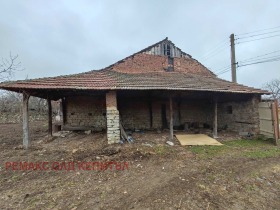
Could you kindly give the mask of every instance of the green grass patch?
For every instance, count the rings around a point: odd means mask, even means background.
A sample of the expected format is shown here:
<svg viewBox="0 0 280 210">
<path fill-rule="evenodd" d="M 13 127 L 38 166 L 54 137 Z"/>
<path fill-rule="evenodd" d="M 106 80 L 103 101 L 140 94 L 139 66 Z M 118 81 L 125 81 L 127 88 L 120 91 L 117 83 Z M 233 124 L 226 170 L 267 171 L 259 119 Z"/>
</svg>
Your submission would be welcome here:
<svg viewBox="0 0 280 210">
<path fill-rule="evenodd" d="M 192 152 L 196 154 L 200 157 L 203 158 L 207 158 L 216 156 L 222 154 L 224 151 L 225 153 L 226 147 L 224 145 L 222 146 L 192 146 L 189 148 Z"/>
<path fill-rule="evenodd" d="M 268 141 L 269 140 L 264 140 L 261 138 L 259 139 L 245 139 L 229 141 L 225 142 L 221 142 L 225 145 L 231 147 L 236 147 L 240 148 L 249 147 L 258 147 L 269 146 L 273 146 L 272 142 Z"/>
<path fill-rule="evenodd" d="M 225 142 L 224 141 L 222 146 L 194 146 L 187 148 L 190 150 L 194 153 L 200 158 L 208 158 L 225 155 L 225 154 L 233 156 L 253 158 L 263 158 L 276 157 L 280 156 L 280 148 L 273 145 L 271 141 L 264 140 L 261 138 L 258 139 L 254 139 L 234 140 Z"/>
<path fill-rule="evenodd" d="M 252 151 L 249 151 L 245 153 L 245 156 L 251 158 L 265 158 L 276 157 L 280 156 L 280 148 L 269 148 L 265 149 Z"/>
<path fill-rule="evenodd" d="M 174 151 L 170 146 L 164 145 L 156 145 L 154 148 L 154 150 L 157 155 L 161 155 L 163 156 L 169 154 L 169 153 L 173 153 Z"/>
</svg>

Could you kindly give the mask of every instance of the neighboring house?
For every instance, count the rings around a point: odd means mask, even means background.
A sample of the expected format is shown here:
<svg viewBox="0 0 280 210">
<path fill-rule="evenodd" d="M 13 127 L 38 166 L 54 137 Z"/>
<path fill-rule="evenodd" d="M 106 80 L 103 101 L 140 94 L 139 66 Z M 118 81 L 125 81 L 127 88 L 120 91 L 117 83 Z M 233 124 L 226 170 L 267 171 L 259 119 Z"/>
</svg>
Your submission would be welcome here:
<svg viewBox="0 0 280 210">
<path fill-rule="evenodd" d="M 213 134 L 216 138 L 218 128 L 239 132 L 244 131 L 252 133 L 259 133 L 258 104 L 262 94 L 267 94 L 267 91 L 253 88 L 220 79 L 203 65 L 174 45 L 168 38 L 159 42 L 119 61 L 103 69 L 72 75 L 1 83 L 0 88 L 24 94 L 24 124 L 28 125 L 26 117 L 28 116 L 26 104 L 30 95 L 52 100 L 62 100 L 63 114 L 63 129 L 94 130 L 107 130 L 108 143 L 117 143 L 120 139 L 120 120 L 125 129 L 155 129 L 170 128 L 172 138 L 173 127 L 184 127 L 196 125 L 213 128 Z M 25 147 L 29 145 L 28 134 L 28 127 L 24 129 Z"/>
</svg>

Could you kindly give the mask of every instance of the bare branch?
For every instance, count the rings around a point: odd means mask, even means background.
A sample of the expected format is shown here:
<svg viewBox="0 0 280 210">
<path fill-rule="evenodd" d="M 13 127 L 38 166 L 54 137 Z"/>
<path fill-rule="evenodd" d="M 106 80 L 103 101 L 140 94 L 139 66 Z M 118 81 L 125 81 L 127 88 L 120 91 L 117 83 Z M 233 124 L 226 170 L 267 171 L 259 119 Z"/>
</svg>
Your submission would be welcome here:
<svg viewBox="0 0 280 210">
<path fill-rule="evenodd" d="M 278 99 L 279 101 L 280 97 L 280 79 L 274 79 L 264 85 L 264 88 L 271 92 L 272 94 L 270 98 L 274 99 Z"/>
<path fill-rule="evenodd" d="M 24 70 L 24 68 L 22 68 L 21 62 L 18 61 L 18 55 L 12 55 L 12 53 L 11 52 L 9 58 L 2 58 L 0 62 L 0 81 L 8 80 L 13 77 L 15 72 Z"/>
</svg>

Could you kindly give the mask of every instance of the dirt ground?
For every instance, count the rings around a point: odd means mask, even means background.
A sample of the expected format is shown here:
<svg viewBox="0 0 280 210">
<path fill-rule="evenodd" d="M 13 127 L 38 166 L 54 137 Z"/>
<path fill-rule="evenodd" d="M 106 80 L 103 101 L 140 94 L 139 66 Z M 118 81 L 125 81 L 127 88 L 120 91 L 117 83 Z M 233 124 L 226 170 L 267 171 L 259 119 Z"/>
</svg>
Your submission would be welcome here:
<svg viewBox="0 0 280 210">
<path fill-rule="evenodd" d="M 28 151 L 22 149 L 22 135 L 21 124 L 0 124 L 0 209 L 123 209 L 244 209 L 280 209 L 280 147 L 274 146 L 268 141 L 254 139 L 233 141 L 221 139 L 224 146 L 208 146 L 182 147 L 175 139 L 175 146 L 170 146 L 165 143 L 168 137 L 168 132 L 157 133 L 152 131 L 132 133 L 135 143 L 129 144 L 107 145 L 105 133 L 86 134 L 82 133 L 69 133 L 64 137 L 57 137 L 50 140 L 47 136 L 47 125 L 42 122 L 33 122 L 30 127 L 32 146 Z M 77 164 L 97 162 L 102 163 L 118 163 L 124 166 L 121 171 L 114 167 L 101 170 L 97 167 L 93 170 L 90 165 L 79 168 L 76 164 L 74 170 L 56 167 L 46 170 L 39 169 L 33 170 L 31 165 L 28 170 L 18 170 L 17 166 L 12 167 L 6 164 L 25 162 L 32 163 L 73 163 Z"/>
</svg>

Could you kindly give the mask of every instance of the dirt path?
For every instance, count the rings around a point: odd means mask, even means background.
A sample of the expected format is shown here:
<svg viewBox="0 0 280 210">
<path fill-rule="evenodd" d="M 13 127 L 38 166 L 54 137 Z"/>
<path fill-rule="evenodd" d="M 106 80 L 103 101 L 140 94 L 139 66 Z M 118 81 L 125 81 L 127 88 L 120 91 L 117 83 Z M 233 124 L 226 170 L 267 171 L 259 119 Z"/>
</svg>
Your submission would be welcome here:
<svg viewBox="0 0 280 210">
<path fill-rule="evenodd" d="M 1 168 L 0 179 L 0 209 L 151 209 L 280 209 L 280 148 L 267 143 L 252 140 L 252 146 L 245 141 L 241 146 L 236 143 L 229 142 L 225 147 L 217 149 L 205 147 L 192 148 L 176 145 L 172 147 L 164 144 L 169 133 L 158 134 L 151 132 L 143 134 L 135 133 L 136 143 L 128 145 L 107 146 L 104 134 L 100 133 L 88 135 L 73 133 L 64 138 L 59 137 L 49 142 L 46 136 L 46 126 L 42 122 L 31 125 L 32 147 L 29 151 L 20 150 L 21 138 L 21 132 L 20 125 L 12 124 L 2 124 L 0 132 L 0 164 Z M 108 170 L 104 171 L 96 170 L 57 170 L 35 170 L 17 171 L 5 169 L 5 162 L 22 162 L 24 161 L 31 162 L 87 162 L 115 162 L 128 163 L 128 170 Z M 268 154 L 264 157 L 258 157 L 259 154 Z"/>
</svg>

